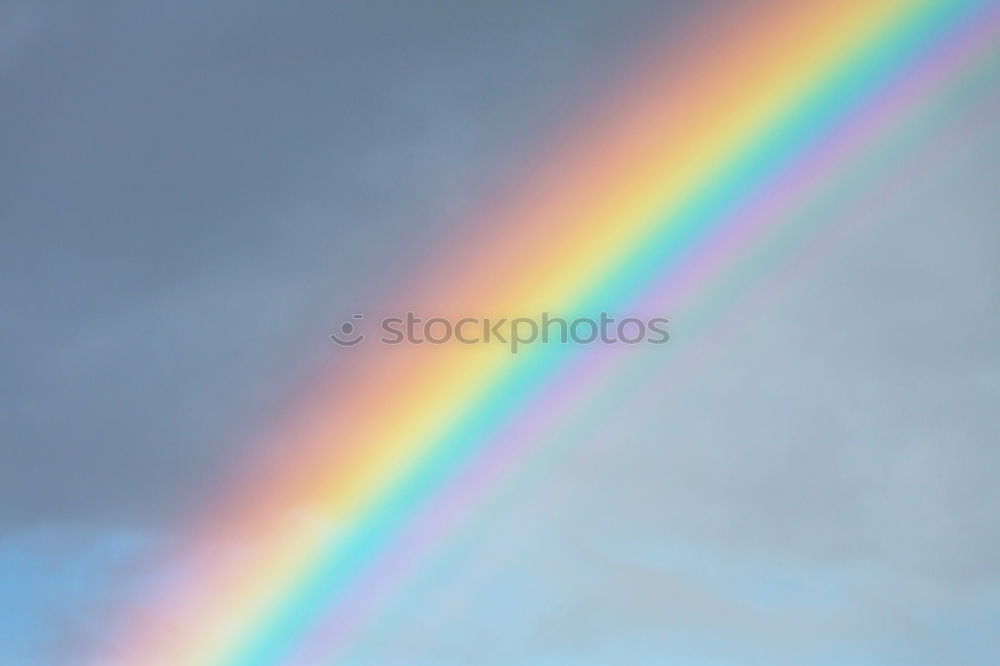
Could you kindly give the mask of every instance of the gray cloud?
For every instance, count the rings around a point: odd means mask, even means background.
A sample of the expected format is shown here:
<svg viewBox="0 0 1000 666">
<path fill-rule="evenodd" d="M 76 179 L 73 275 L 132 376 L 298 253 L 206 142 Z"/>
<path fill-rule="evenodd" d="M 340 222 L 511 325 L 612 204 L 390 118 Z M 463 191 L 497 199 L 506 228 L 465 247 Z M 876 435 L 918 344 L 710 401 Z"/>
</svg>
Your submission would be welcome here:
<svg viewBox="0 0 1000 666">
<path fill-rule="evenodd" d="M 85 6 L 53 2 L 18 42 L 16 64 L 4 73 L 4 120 L 0 133 L 2 356 L 6 384 L 0 430 L 7 470 L 0 488 L 0 521 L 168 515 L 212 485 L 218 467 L 251 439 L 327 353 L 325 331 L 342 316 L 395 287 L 420 258 L 532 144 L 546 126 L 558 120 L 630 51 L 628 39 L 652 8 L 641 3 L 431 3 L 299 3 L 294 7 L 260 3 L 100 3 Z"/>
</svg>

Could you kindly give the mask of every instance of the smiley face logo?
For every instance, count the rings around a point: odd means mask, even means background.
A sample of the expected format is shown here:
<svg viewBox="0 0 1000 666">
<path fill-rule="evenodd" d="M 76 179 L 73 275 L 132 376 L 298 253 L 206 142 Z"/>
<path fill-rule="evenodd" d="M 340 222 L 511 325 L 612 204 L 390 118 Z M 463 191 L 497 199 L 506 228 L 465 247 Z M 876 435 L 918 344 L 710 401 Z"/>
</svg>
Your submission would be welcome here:
<svg viewBox="0 0 1000 666">
<path fill-rule="evenodd" d="M 357 332 L 355 324 L 349 321 L 341 324 L 339 328 L 341 336 L 334 332 L 329 336 L 337 345 L 345 347 L 351 347 L 357 345 L 365 339 L 365 335 Z M 364 318 L 364 314 L 354 314 L 351 319 L 360 320 Z"/>
</svg>

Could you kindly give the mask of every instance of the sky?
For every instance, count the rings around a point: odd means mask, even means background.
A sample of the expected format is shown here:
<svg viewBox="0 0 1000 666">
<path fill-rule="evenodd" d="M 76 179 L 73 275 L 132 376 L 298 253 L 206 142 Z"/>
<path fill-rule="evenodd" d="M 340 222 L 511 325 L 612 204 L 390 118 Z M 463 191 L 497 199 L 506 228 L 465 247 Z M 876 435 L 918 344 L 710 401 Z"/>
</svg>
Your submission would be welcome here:
<svg viewBox="0 0 1000 666">
<path fill-rule="evenodd" d="M 181 538 L 185 524 L 216 496 L 219 475 L 263 446 L 260 435 L 291 409 L 310 382 L 343 358 L 327 337 L 338 321 L 402 287 L 442 242 L 476 224 L 475 207 L 505 186 L 539 146 L 613 82 L 650 39 L 681 39 L 697 3 L 579 0 L 544 2 L 151 2 L 0 1 L 0 629 L 0 666 L 71 666 L 111 640 L 106 618 L 120 602 L 158 582 L 155 562 Z M 995 664 L 1000 653 L 1000 499 L 996 404 L 1000 389 L 1000 188 L 1000 86 L 948 105 L 915 152 L 867 182 L 849 181 L 847 231 L 825 240 L 790 273 L 777 266 L 757 271 L 741 316 L 704 331 L 675 320 L 674 337 L 699 353 L 691 365 L 651 349 L 596 390 L 578 416 L 547 435 L 553 463 L 535 477 L 513 477 L 460 544 L 440 549 L 426 564 L 429 582 L 400 596 L 399 621 L 374 623 L 358 643 L 357 663 L 444 666 L 475 664 L 858 664 Z"/>
</svg>

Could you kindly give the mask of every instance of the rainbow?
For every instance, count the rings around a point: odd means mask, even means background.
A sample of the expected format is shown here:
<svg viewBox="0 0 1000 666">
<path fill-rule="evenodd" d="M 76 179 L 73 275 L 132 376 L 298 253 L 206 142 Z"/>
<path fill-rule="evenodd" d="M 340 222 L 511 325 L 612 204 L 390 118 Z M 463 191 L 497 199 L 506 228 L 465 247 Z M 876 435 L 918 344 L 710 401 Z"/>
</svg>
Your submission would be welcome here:
<svg viewBox="0 0 1000 666">
<path fill-rule="evenodd" d="M 646 51 L 635 71 L 565 131 L 524 172 L 523 185 L 502 201 L 491 202 L 472 226 L 478 231 L 444 251 L 396 305 L 449 317 L 534 315 L 546 311 L 569 317 L 603 311 L 658 316 L 696 301 L 735 261 L 778 231 L 775 226 L 821 191 L 832 175 L 904 122 L 927 100 L 987 57 L 1000 35 L 1000 4 L 983 0 L 782 1 L 743 4 L 707 18 L 690 40 Z M 532 345 L 513 356 L 506 346 L 486 344 L 355 348 L 279 437 L 271 453 L 246 465 L 175 557 L 176 576 L 125 627 L 111 663 L 183 666 L 249 666 L 338 663 L 368 616 L 415 571 L 418 554 L 446 540 L 471 515 L 487 488 L 526 460 L 547 427 L 567 414 L 588 390 L 632 352 L 621 346 Z"/>
</svg>

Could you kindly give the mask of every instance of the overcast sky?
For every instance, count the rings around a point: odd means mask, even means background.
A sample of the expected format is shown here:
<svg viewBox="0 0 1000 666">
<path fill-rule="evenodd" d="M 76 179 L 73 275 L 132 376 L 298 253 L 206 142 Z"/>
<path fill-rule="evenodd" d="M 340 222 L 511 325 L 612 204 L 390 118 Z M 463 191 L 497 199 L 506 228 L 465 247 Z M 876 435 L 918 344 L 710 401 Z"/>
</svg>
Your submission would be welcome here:
<svg viewBox="0 0 1000 666">
<path fill-rule="evenodd" d="M 469 221 L 476 203 L 501 187 L 536 146 L 612 81 L 650 35 L 684 31 L 685 3 L 579 0 L 540 2 L 245 2 L 0 1 L 0 666 L 70 666 L 103 639 L 100 613 L 144 579 L 150 560 L 172 540 L 177 520 L 210 501 L 219 472 L 246 455 L 252 436 L 292 406 L 302 386 L 332 359 L 327 335 L 335 322 L 406 283 L 424 255 Z M 867 218 L 789 280 L 769 273 L 770 295 L 682 376 L 662 357 L 621 370 L 581 416 L 552 435 L 551 448 L 569 451 L 548 477 L 518 485 L 473 547 L 438 556 L 450 582 L 419 597 L 422 614 L 365 636 L 366 663 L 441 666 L 476 664 L 994 664 L 1000 651 L 1000 423 L 1000 225 L 1000 94 L 984 94 L 949 106 L 911 158 L 924 166 L 850 189 L 859 201 L 904 177 L 906 185 L 864 208 Z"/>
</svg>

